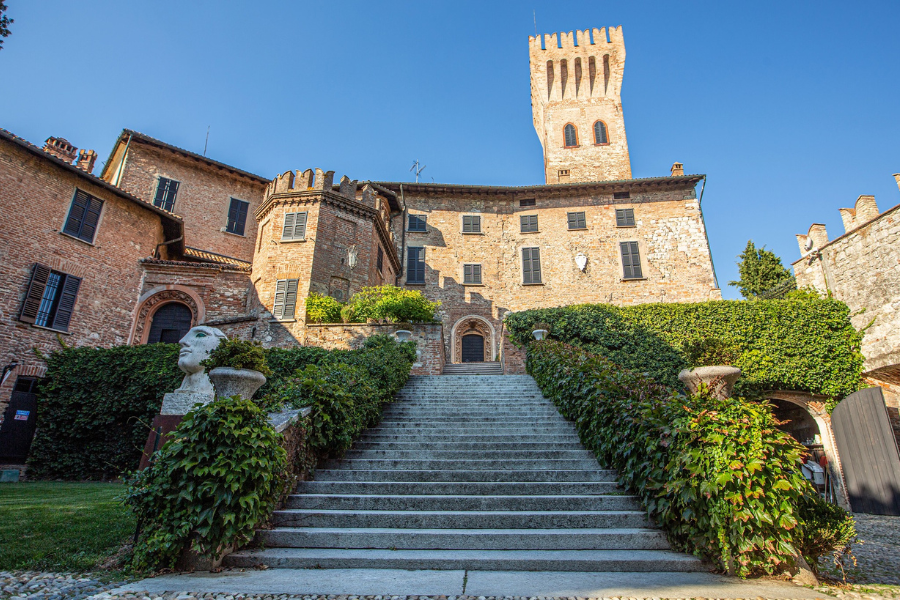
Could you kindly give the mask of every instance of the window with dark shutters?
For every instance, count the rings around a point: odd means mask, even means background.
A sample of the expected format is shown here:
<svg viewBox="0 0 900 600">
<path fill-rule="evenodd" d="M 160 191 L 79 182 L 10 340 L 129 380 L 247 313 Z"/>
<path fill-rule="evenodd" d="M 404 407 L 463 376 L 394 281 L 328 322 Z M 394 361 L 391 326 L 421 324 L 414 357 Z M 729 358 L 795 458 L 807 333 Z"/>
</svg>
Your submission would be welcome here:
<svg viewBox="0 0 900 600">
<path fill-rule="evenodd" d="M 541 269 L 539 248 L 522 248 L 523 268 L 523 284 L 537 284 L 541 283 Z"/>
<path fill-rule="evenodd" d="M 595 122 L 593 127 L 594 131 L 595 144 L 604 145 L 609 143 L 607 128 L 606 124 L 603 121 L 599 120 Z"/>
<path fill-rule="evenodd" d="M 481 272 L 482 268 L 482 264 L 464 264 L 464 284 L 478 285 L 482 284 L 482 276 Z"/>
<path fill-rule="evenodd" d="M 538 232 L 538 215 L 521 215 L 520 218 L 521 232 Z"/>
<path fill-rule="evenodd" d="M 574 147 L 578 145 L 577 138 L 577 133 L 575 127 L 571 124 L 567 124 L 564 128 L 564 138 L 566 147 Z"/>
<path fill-rule="evenodd" d="M 536 204 L 536 199 L 531 198 L 533 199 L 522 199 L 519 203 L 520 207 L 526 207 L 535 206 Z"/>
<path fill-rule="evenodd" d="M 63 233 L 80 239 L 89 243 L 93 243 L 103 204 L 103 201 L 80 190 L 76 190 L 64 228 Z"/>
<path fill-rule="evenodd" d="M 621 254 L 622 254 L 623 274 L 623 279 L 642 279 L 642 273 L 638 246 L 638 242 L 632 241 L 620 242 Z"/>
<path fill-rule="evenodd" d="M 425 251 L 425 247 L 408 247 L 407 274 L 407 283 L 418 284 L 425 284 L 425 258 L 424 260 Z"/>
<path fill-rule="evenodd" d="M 480 220 L 480 216 L 476 215 L 463 215 L 463 233 L 481 233 Z"/>
<path fill-rule="evenodd" d="M 179 185 L 178 181 L 165 178 L 159 176 L 156 194 L 154 201 L 154 205 L 165 210 L 169 211 L 173 210 L 176 197 Z"/>
<path fill-rule="evenodd" d="M 575 229 L 585 229 L 586 225 L 585 212 L 571 212 L 567 214 L 568 229 L 572 230 Z"/>
<path fill-rule="evenodd" d="M 283 231 L 281 241 L 297 240 L 301 240 L 305 239 L 307 216 L 307 212 L 298 212 L 296 213 L 286 213 L 284 221 Z"/>
<path fill-rule="evenodd" d="M 427 229 L 426 223 L 427 217 L 426 215 L 416 215 L 410 214 L 408 218 L 408 231 L 415 232 L 425 232 Z"/>
<path fill-rule="evenodd" d="M 384 254 L 382 248 L 379 246 L 377 249 L 377 258 L 376 265 L 378 273 L 383 273 L 383 262 Z"/>
<path fill-rule="evenodd" d="M 296 309 L 298 286 L 299 279 L 276 280 L 276 287 L 275 298 L 273 308 L 273 317 L 277 320 L 289 320 L 294 318 Z"/>
<path fill-rule="evenodd" d="M 68 330 L 81 282 L 80 278 L 60 272 L 51 270 L 48 266 L 36 263 L 33 268 L 31 280 L 18 319 L 24 322 L 64 332 Z"/>
<path fill-rule="evenodd" d="M 228 215 L 228 219 L 226 229 L 227 232 L 239 235 L 244 235 L 246 219 L 249 207 L 249 203 L 235 198 L 231 198 Z"/>
<path fill-rule="evenodd" d="M 626 209 L 616 209 L 616 223 L 617 227 L 631 227 L 635 226 L 634 210 L 630 208 Z"/>
</svg>

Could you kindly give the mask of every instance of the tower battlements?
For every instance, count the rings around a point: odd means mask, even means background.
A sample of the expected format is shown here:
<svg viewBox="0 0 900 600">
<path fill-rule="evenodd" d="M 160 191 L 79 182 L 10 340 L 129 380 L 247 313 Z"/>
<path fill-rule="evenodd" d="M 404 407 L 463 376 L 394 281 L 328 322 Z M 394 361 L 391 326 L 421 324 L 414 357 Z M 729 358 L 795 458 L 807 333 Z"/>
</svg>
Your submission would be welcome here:
<svg viewBox="0 0 900 600">
<path fill-rule="evenodd" d="M 529 36 L 530 60 L 533 101 L 541 104 L 575 98 L 609 97 L 618 100 L 620 96 L 623 71 L 626 54 L 622 26 L 607 28 Z"/>
</svg>

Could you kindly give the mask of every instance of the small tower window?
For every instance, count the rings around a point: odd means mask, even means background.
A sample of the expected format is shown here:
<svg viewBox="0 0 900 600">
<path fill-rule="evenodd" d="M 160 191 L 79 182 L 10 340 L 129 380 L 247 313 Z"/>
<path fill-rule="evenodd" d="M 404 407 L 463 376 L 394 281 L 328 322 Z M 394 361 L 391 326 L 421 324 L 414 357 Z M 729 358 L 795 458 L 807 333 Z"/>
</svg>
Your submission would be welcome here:
<svg viewBox="0 0 900 600">
<path fill-rule="evenodd" d="M 599 120 L 594 123 L 594 134 L 595 144 L 600 145 L 608 145 L 609 143 L 607 128 L 606 124 L 603 121 Z"/>
<path fill-rule="evenodd" d="M 578 145 L 577 138 L 577 133 L 574 125 L 570 123 L 564 126 L 564 135 L 565 147 L 575 147 Z"/>
</svg>

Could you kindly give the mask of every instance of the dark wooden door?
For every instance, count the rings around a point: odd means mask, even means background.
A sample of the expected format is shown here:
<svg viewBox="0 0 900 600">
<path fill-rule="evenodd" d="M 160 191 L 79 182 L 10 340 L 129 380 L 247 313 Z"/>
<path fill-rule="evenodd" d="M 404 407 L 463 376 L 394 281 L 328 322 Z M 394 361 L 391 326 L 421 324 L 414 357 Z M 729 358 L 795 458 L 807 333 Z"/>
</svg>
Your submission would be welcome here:
<svg viewBox="0 0 900 600">
<path fill-rule="evenodd" d="M 483 336 L 476 334 L 469 334 L 462 337 L 462 362 L 484 362 L 484 340 Z"/>
<path fill-rule="evenodd" d="M 0 462 L 7 462 L 17 464 L 23 464 L 27 458 L 34 435 L 36 426 L 37 395 L 33 391 L 36 379 L 19 377 L 4 415 L 4 419 L 0 429 Z"/>
<path fill-rule="evenodd" d="M 159 308 L 153 317 L 148 337 L 148 343 L 178 343 L 183 336 L 190 330 L 192 322 L 192 313 L 189 307 L 181 303 L 173 302 Z"/>
<path fill-rule="evenodd" d="M 900 516 L 900 455 L 891 427 L 880 387 L 872 387 L 855 392 L 840 402 L 832 413 L 832 424 L 852 510 L 861 513 Z"/>
</svg>

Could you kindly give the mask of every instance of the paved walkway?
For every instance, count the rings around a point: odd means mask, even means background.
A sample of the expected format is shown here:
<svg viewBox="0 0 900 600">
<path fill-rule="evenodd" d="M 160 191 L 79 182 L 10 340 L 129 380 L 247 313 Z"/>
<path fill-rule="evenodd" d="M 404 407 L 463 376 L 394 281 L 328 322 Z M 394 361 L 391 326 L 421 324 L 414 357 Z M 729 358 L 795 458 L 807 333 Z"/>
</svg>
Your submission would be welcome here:
<svg viewBox="0 0 900 600">
<path fill-rule="evenodd" d="M 209 594 L 224 600 L 240 595 L 343 596 L 379 596 L 384 599 L 412 597 L 477 598 L 539 597 L 546 598 L 707 598 L 826 599 L 832 596 L 786 582 L 762 580 L 747 581 L 706 573 L 585 573 L 559 572 L 423 571 L 348 569 L 269 569 L 271 570 L 224 571 L 218 574 L 200 573 L 185 575 L 168 575 L 136 582 L 111 591 L 111 597 L 121 597 L 137 591 L 136 598 L 155 597 L 163 592 L 189 592 L 196 598 L 198 594 Z"/>
</svg>

